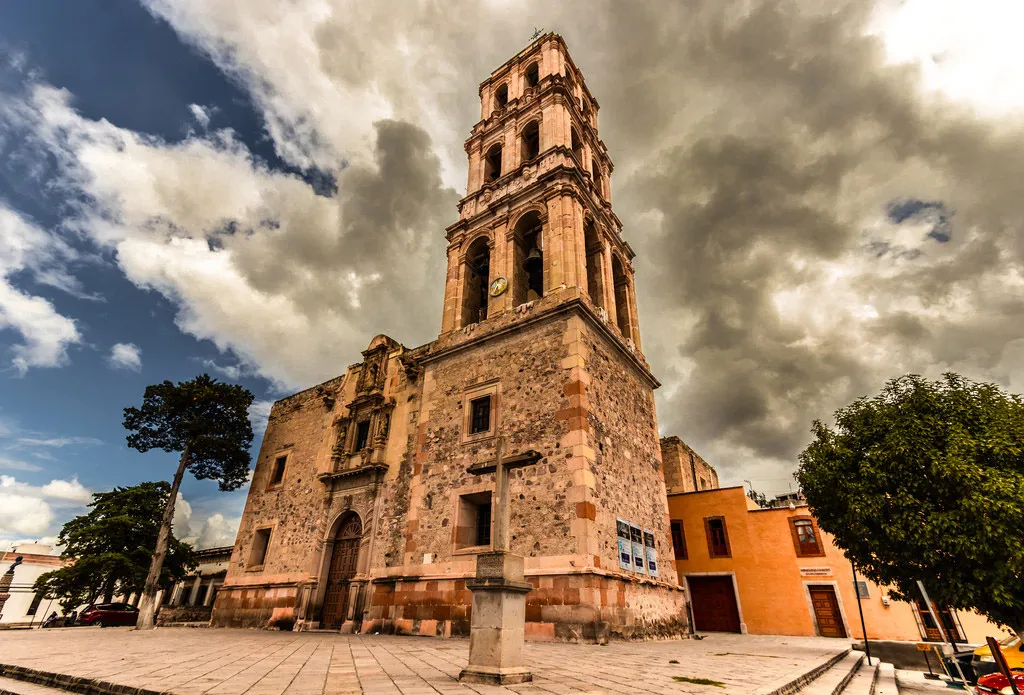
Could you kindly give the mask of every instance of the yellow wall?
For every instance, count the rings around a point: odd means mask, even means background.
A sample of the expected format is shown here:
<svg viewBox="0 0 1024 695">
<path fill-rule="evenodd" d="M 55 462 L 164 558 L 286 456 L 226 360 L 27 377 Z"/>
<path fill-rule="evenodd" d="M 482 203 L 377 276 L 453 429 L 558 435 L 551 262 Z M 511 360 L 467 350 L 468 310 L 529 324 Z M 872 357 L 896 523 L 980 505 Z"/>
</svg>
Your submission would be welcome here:
<svg viewBox="0 0 1024 695">
<path fill-rule="evenodd" d="M 818 529 L 825 552 L 824 557 L 798 557 L 791 534 L 789 518 L 810 516 L 807 507 L 760 509 L 747 497 L 742 487 L 668 495 L 671 520 L 683 522 L 688 559 L 676 561 L 681 583 L 686 576 L 705 574 L 732 574 L 738 590 L 741 627 L 750 634 L 817 635 L 817 631 L 807 589 L 807 585 L 830 585 L 835 588 L 847 633 L 852 638 L 863 639 L 850 563 L 833 543 L 830 535 Z M 869 597 L 861 600 L 869 639 L 880 639 L 921 641 L 923 636 L 911 604 L 892 600 L 885 605 L 886 590 L 868 581 Z M 731 554 L 730 558 L 710 558 L 704 526 L 704 517 L 725 516 Z M 982 644 L 987 634 L 1001 636 L 1006 633 L 977 614 L 958 612 L 968 642 Z M 825 576 L 805 576 L 807 569 Z"/>
</svg>

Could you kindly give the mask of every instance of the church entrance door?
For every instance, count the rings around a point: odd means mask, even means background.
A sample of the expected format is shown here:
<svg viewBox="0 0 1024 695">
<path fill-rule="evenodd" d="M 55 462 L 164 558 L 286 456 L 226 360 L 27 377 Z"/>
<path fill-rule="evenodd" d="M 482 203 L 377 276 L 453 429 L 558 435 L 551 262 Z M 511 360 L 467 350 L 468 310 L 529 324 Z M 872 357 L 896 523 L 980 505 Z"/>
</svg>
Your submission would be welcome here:
<svg viewBox="0 0 1024 695">
<path fill-rule="evenodd" d="M 360 518 L 353 514 L 341 523 L 335 537 L 330 566 L 328 571 L 321 623 L 322 627 L 328 629 L 339 629 L 347 616 L 349 600 L 349 589 L 351 580 L 356 574 L 362 531 Z"/>
</svg>

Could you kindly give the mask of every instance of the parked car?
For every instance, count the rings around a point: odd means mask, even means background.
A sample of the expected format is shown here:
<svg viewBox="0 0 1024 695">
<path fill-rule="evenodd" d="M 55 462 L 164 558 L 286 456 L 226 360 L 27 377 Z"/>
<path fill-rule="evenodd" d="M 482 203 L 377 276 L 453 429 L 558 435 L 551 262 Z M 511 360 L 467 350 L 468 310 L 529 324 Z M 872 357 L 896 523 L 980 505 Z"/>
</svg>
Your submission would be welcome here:
<svg viewBox="0 0 1024 695">
<path fill-rule="evenodd" d="M 138 608 L 126 603 L 106 603 L 104 604 L 94 604 L 87 607 L 80 615 L 78 621 L 82 625 L 95 625 L 101 627 L 117 625 L 124 625 L 135 626 L 139 615 Z"/>
<path fill-rule="evenodd" d="M 997 672 L 997 666 L 989 648 L 986 645 L 972 651 L 959 652 L 954 655 L 959 662 L 962 670 L 970 683 L 974 683 L 980 676 Z M 1000 649 L 1010 669 L 1024 669 L 1024 643 L 1016 634 L 1005 638 L 1000 641 Z"/>
<path fill-rule="evenodd" d="M 974 690 L 975 695 L 1013 695 L 1013 690 L 1010 686 L 1009 680 L 1000 672 L 980 676 Z M 1015 669 L 1013 672 L 1013 679 L 1018 691 L 1024 694 L 1024 672 Z"/>
</svg>

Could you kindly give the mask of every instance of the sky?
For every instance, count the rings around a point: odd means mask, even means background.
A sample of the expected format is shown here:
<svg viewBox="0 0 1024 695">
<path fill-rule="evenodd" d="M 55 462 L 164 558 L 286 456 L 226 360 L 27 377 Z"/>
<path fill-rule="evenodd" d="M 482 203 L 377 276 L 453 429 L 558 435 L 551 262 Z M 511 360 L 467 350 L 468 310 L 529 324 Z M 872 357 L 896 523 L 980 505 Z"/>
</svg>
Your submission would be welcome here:
<svg viewBox="0 0 1024 695">
<path fill-rule="evenodd" d="M 662 386 L 657 393 L 661 433 L 681 436 L 718 469 L 723 484 L 749 483 L 769 496 L 787 491 L 813 421 L 909 372 L 935 377 L 948 370 L 1024 391 L 1024 195 L 1024 54 L 1015 31 L 1024 18 L 1020 4 L 996 0 L 837 0 L 827 3 L 780 0 L 656 0 L 641 4 L 596 0 L 443 3 L 384 0 L 250 0 L 240 4 L 201 0 L 0 0 L 0 543 L 49 539 L 99 491 L 173 475 L 175 455 L 127 449 L 121 409 L 140 403 L 146 384 L 209 373 L 253 391 L 254 453 L 273 400 L 340 374 L 383 331 L 411 348 L 435 338 L 440 327 L 447 227 L 467 181 L 463 143 L 479 114 L 477 85 L 542 29 L 561 33 L 600 105 L 600 133 L 614 162 L 613 204 L 633 249 L 643 349 Z M 202 547 L 232 544 L 246 496 L 185 477 L 174 532 Z"/>
</svg>

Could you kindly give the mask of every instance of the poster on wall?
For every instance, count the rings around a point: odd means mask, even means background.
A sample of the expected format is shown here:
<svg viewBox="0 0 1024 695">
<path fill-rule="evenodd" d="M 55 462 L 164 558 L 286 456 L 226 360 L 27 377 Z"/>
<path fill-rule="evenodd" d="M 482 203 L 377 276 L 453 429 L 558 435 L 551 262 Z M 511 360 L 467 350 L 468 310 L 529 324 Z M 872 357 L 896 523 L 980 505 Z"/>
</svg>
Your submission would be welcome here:
<svg viewBox="0 0 1024 695">
<path fill-rule="evenodd" d="M 641 573 L 646 573 L 643 545 L 643 537 L 641 528 L 637 524 L 630 523 L 629 527 L 632 549 L 634 571 Z"/>
<path fill-rule="evenodd" d="M 645 529 L 643 531 L 644 547 L 646 555 L 648 574 L 652 577 L 658 577 L 657 552 L 655 548 L 655 541 L 653 531 Z"/>
<path fill-rule="evenodd" d="M 627 570 L 632 570 L 632 554 L 630 536 L 630 526 L 624 519 L 616 518 L 619 562 L 620 569 Z"/>
</svg>

